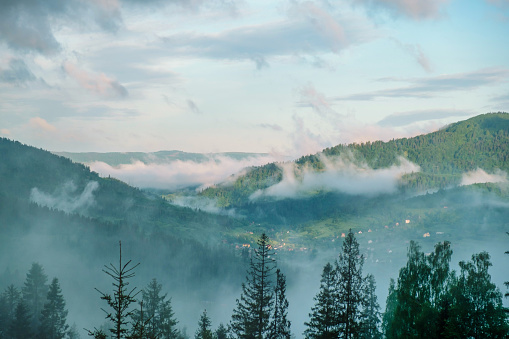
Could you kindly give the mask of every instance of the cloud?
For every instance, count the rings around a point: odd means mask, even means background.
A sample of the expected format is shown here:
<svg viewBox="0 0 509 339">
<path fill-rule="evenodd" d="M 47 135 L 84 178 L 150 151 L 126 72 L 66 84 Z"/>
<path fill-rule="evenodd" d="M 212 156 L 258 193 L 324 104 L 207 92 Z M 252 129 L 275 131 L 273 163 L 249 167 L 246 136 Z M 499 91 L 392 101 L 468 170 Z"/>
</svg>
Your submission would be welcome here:
<svg viewBox="0 0 509 339">
<path fill-rule="evenodd" d="M 0 133 L 4 135 L 8 135 L 7 136 L 11 134 L 10 130 L 3 128 L 1 130 L 0 128 Z"/>
<path fill-rule="evenodd" d="M 500 170 L 495 171 L 493 174 L 489 174 L 482 169 L 478 168 L 477 170 L 468 172 L 463 174 L 460 186 L 476 184 L 477 183 L 508 183 L 508 174 Z"/>
<path fill-rule="evenodd" d="M 97 74 L 91 73 L 81 69 L 69 62 L 65 62 L 62 66 L 66 74 L 77 81 L 80 86 L 92 92 L 94 92 L 100 95 L 105 96 L 124 98 L 128 96 L 128 90 L 117 81 L 108 77 L 104 73 Z"/>
<path fill-rule="evenodd" d="M 335 158 L 337 159 L 321 157 L 325 167 L 325 171 L 317 171 L 307 168 L 300 170 L 296 167 L 294 163 L 287 163 L 282 165 L 283 173 L 283 180 L 280 182 L 266 189 L 255 192 L 250 198 L 257 199 L 264 197 L 270 197 L 278 199 L 289 198 L 297 198 L 312 194 L 317 191 L 338 192 L 355 195 L 375 196 L 380 194 L 393 193 L 397 191 L 399 181 L 404 174 L 420 171 L 420 167 L 401 157 L 398 165 L 394 165 L 388 168 L 374 169 L 370 168 L 365 164 L 355 164 L 349 157 Z"/>
<path fill-rule="evenodd" d="M 196 209 L 196 208 L 209 213 L 220 214 L 224 215 L 235 216 L 235 211 L 232 209 L 226 209 L 217 207 L 216 201 L 205 197 L 195 196 L 180 196 L 173 198 L 170 202 L 175 205 L 183 207 L 187 207 L 191 208 Z"/>
<path fill-rule="evenodd" d="M 469 116 L 474 114 L 469 111 L 447 110 L 442 110 L 438 109 L 436 110 L 420 110 L 397 113 L 392 114 L 379 121 L 377 124 L 381 126 L 391 126 L 395 127 L 408 125 L 416 122 L 432 120 L 439 119 L 443 119 L 451 117 Z"/>
<path fill-rule="evenodd" d="M 276 124 L 272 124 L 262 123 L 257 125 L 262 128 L 269 129 L 276 131 L 282 131 L 283 129 L 280 125 Z"/>
<path fill-rule="evenodd" d="M 356 94 L 342 97 L 336 97 L 335 100 L 371 100 L 381 97 L 402 97 L 425 98 L 429 98 L 441 93 L 452 91 L 462 91 L 475 89 L 484 86 L 502 83 L 507 81 L 509 77 L 509 69 L 503 68 L 488 68 L 472 72 L 451 74 L 425 78 L 410 79 L 406 80 L 389 78 L 381 79 L 379 81 L 407 81 L 411 83 L 410 86 L 376 91 Z"/>
<path fill-rule="evenodd" d="M 312 108 L 314 112 L 323 117 L 325 117 L 328 115 L 335 115 L 337 114 L 331 107 L 332 102 L 321 93 L 316 90 L 313 85 L 307 84 L 298 90 L 300 96 L 300 100 L 296 103 L 298 107 L 308 107 Z"/>
<path fill-rule="evenodd" d="M 342 47 L 346 46 L 346 37 L 344 29 L 340 23 L 327 11 L 321 8 L 315 3 L 311 1 L 306 1 L 302 3 L 294 2 L 289 12 L 305 18 L 315 29 L 318 33 L 326 38 L 332 51 L 338 53 Z"/>
<path fill-rule="evenodd" d="M 356 4 L 360 4 L 375 12 L 379 9 L 383 9 L 396 16 L 404 16 L 416 20 L 429 19 L 438 18 L 441 14 L 442 9 L 450 0 L 351 0 Z"/>
<path fill-rule="evenodd" d="M 3 82 L 19 86 L 21 86 L 36 80 L 35 76 L 30 70 L 22 59 L 13 58 L 9 62 L 9 67 L 6 69 L 0 69 L 0 82 Z"/>
<path fill-rule="evenodd" d="M 232 175 L 237 173 L 243 169 L 250 166 L 260 166 L 277 160 L 271 156 L 257 156 L 239 160 L 229 157 L 216 155 L 210 157 L 208 161 L 199 162 L 178 160 L 167 163 L 144 163 L 139 161 L 129 164 L 124 164 L 114 167 L 102 162 L 95 162 L 90 164 L 90 168 L 103 176 L 110 175 L 137 187 L 146 188 L 177 189 L 194 186 L 207 187 L 224 181 Z"/>
<path fill-rule="evenodd" d="M 30 195 L 30 201 L 42 206 L 59 210 L 69 213 L 79 212 L 83 212 L 87 209 L 95 204 L 95 199 L 93 193 L 98 189 L 99 185 L 97 182 L 91 180 L 80 194 L 77 194 L 77 187 L 73 182 L 69 182 L 64 185 L 53 195 L 42 192 L 37 188 L 32 188 Z"/>
<path fill-rule="evenodd" d="M 363 24 L 349 18 L 342 20 L 346 23 L 341 26 L 328 14 L 314 5 L 303 4 L 309 8 L 305 17 L 300 14 L 285 20 L 274 21 L 255 25 L 247 25 L 213 33 L 207 33 L 185 32 L 161 37 L 169 53 L 173 56 L 233 60 L 246 60 L 254 62 L 258 70 L 269 66 L 269 58 L 283 56 L 295 57 L 299 55 L 312 55 L 316 53 L 333 51 L 337 53 L 355 43 L 363 42 L 371 39 L 372 31 L 365 28 Z M 303 8 L 299 7 L 299 13 L 304 12 Z"/>
<path fill-rule="evenodd" d="M 47 132 L 52 132 L 56 131 L 56 127 L 52 125 L 45 120 L 39 117 L 34 117 L 29 120 L 29 125 L 33 128 L 39 130 L 41 130 Z"/>
<path fill-rule="evenodd" d="M 11 49 L 26 52 L 35 52 L 47 55 L 55 54 L 61 50 L 61 45 L 53 33 L 62 22 L 68 25 L 85 26 L 92 22 L 104 30 L 114 31 L 118 29 L 121 20 L 119 3 L 115 0 L 95 0 L 91 1 L 73 0 L 47 0 L 43 1 L 35 0 L 17 0 L 15 1 L 0 1 L 0 40 L 6 43 Z"/>
<path fill-rule="evenodd" d="M 404 50 L 409 53 L 426 72 L 431 73 L 432 71 L 431 63 L 427 56 L 426 56 L 422 50 L 421 46 L 418 44 L 407 44 L 403 43 L 396 39 L 393 40 Z"/>
<path fill-rule="evenodd" d="M 187 102 L 188 109 L 193 113 L 196 114 L 202 114 L 202 111 L 197 107 L 196 103 L 192 100 L 188 99 Z"/>
</svg>

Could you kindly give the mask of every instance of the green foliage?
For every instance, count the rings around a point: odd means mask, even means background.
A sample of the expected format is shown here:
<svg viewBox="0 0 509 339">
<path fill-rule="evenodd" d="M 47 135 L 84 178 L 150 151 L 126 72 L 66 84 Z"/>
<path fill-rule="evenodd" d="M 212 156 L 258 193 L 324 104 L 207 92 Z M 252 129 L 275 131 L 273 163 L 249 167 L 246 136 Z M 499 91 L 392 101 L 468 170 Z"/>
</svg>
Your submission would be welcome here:
<svg viewBox="0 0 509 339">
<path fill-rule="evenodd" d="M 118 266 L 111 264 L 103 269 L 104 272 L 114 280 L 112 284 L 114 288 L 113 295 L 102 292 L 96 289 L 101 295 L 101 299 L 106 301 L 111 311 L 102 310 L 106 313 L 106 319 L 110 320 L 111 326 L 110 331 L 117 339 L 126 338 L 128 331 L 127 326 L 130 318 L 134 312 L 131 308 L 131 304 L 136 302 L 135 296 L 139 293 L 135 292 L 136 288 L 128 289 L 129 284 L 128 279 L 135 277 L 134 269 L 140 264 L 137 264 L 131 267 L 131 259 L 126 263 L 122 264 L 122 255 L 121 244 L 119 241 L 119 262 Z"/>
<path fill-rule="evenodd" d="M 28 273 L 22 290 L 23 296 L 23 302 L 30 311 L 31 321 L 31 330 L 36 333 L 39 331 L 40 319 L 40 314 L 43 309 L 46 300 L 48 288 L 46 284 L 48 278 L 44 271 L 43 267 L 37 263 L 33 263 Z"/>
<path fill-rule="evenodd" d="M 288 301 L 286 297 L 286 278 L 278 268 L 276 271 L 276 284 L 274 293 L 274 297 L 273 314 L 271 320 L 269 334 L 269 338 L 274 339 L 289 339 L 291 336 L 291 330 L 290 332 L 291 323 L 288 319 L 287 311 L 289 305 Z"/>
<path fill-rule="evenodd" d="M 258 246 L 254 252 L 254 256 L 251 260 L 249 273 L 246 279 L 246 283 L 242 283 L 242 291 L 241 298 L 236 300 L 236 307 L 233 312 L 231 324 L 232 332 L 239 338 L 255 338 L 260 339 L 265 338 L 269 334 L 270 326 L 270 319 L 273 308 L 273 276 L 276 263 L 273 258 L 274 252 L 271 248 L 268 237 L 264 233 L 257 242 Z"/>
<path fill-rule="evenodd" d="M 15 339 L 30 339 L 35 337 L 33 333 L 37 333 L 32 330 L 31 312 L 28 306 L 22 301 L 17 304 L 13 320 L 10 324 L 8 331 L 8 337 Z"/>
<path fill-rule="evenodd" d="M 50 284 L 47 296 L 47 300 L 41 313 L 40 320 L 41 324 L 39 334 L 39 339 L 63 339 L 66 335 L 69 327 L 66 322 L 68 312 L 65 308 L 65 301 L 57 278 L 54 278 Z"/>
<path fill-rule="evenodd" d="M 198 323 L 198 328 L 195 335 L 195 339 L 212 339 L 214 338 L 213 333 L 211 329 L 211 323 L 210 319 L 207 314 L 206 309 L 202 314 Z"/>
<path fill-rule="evenodd" d="M 408 252 L 408 261 L 406 266 L 400 270 L 397 286 L 391 281 L 383 323 L 386 338 L 505 338 L 509 333 L 509 327 L 507 321 L 507 315 L 502 305 L 502 294 L 491 281 L 488 269 L 491 265 L 488 254 L 484 252 L 472 256 L 472 261 L 459 263 L 461 271 L 459 277 L 449 271 L 449 264 L 452 252 L 448 242 L 440 243 L 435 246 L 435 251 L 428 256 L 421 252 L 419 247 L 415 242 L 411 242 Z"/>
</svg>

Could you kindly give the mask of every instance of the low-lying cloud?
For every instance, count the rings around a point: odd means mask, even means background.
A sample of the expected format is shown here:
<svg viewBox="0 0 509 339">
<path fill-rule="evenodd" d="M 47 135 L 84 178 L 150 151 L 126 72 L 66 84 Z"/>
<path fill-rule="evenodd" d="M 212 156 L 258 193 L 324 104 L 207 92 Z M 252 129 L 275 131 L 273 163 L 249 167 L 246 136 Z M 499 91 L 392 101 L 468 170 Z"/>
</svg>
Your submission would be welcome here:
<svg viewBox="0 0 509 339">
<path fill-rule="evenodd" d="M 260 166 L 277 160 L 275 157 L 269 155 L 265 156 L 256 156 L 247 158 L 240 160 L 225 156 L 212 156 L 206 161 L 189 161 L 177 160 L 166 163 L 145 163 L 138 161 L 128 164 L 122 164 L 118 166 L 112 166 L 102 162 L 94 162 L 90 164 L 90 168 L 103 176 L 110 175 L 126 182 L 131 185 L 142 188 L 175 189 L 196 186 L 203 188 L 225 181 L 231 176 L 250 166 Z"/>
<path fill-rule="evenodd" d="M 78 189 L 73 182 L 68 182 L 54 194 L 50 194 L 40 191 L 37 187 L 32 188 L 30 195 L 30 201 L 39 205 L 42 206 L 55 209 L 69 213 L 80 212 L 84 211 L 95 204 L 94 191 L 98 190 L 99 184 L 95 181 L 91 181 L 84 188 L 83 192 L 79 193 L 77 191 Z"/>
<path fill-rule="evenodd" d="M 508 174 L 500 170 L 496 170 L 492 175 L 488 173 L 482 169 L 478 168 L 477 170 L 468 172 L 462 175 L 462 179 L 460 185 L 462 186 L 466 185 L 470 185 L 478 183 L 508 183 Z"/>
<path fill-rule="evenodd" d="M 259 190 L 253 194 L 250 198 L 254 200 L 262 197 L 285 198 L 298 198 L 317 191 L 327 191 L 340 192 L 350 194 L 372 196 L 380 194 L 391 193 L 396 192 L 399 181 L 404 174 L 420 171 L 420 167 L 403 158 L 399 158 L 399 164 L 387 168 L 373 169 L 365 164 L 356 164 L 347 158 L 330 159 L 323 157 L 322 161 L 325 165 L 325 171 L 318 171 L 308 168 L 300 170 L 292 163 L 287 163 L 283 165 L 283 180 L 277 184 L 263 190 Z"/>
</svg>

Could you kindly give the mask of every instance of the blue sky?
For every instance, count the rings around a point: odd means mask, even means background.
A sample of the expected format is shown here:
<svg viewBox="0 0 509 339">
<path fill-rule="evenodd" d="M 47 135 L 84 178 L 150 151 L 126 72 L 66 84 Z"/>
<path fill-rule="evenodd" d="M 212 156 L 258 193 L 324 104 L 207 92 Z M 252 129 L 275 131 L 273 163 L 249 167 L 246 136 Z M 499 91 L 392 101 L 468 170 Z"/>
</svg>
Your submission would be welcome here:
<svg viewBox="0 0 509 339">
<path fill-rule="evenodd" d="M 310 154 L 336 144 L 410 136 L 436 130 L 445 124 L 492 111 L 509 111 L 509 0 L 320 0 L 314 1 L 266 0 L 148 0 L 19 0 L 0 2 L 0 135 L 52 151 L 152 151 L 176 149 L 191 152 L 245 151 L 292 155 Z"/>
</svg>

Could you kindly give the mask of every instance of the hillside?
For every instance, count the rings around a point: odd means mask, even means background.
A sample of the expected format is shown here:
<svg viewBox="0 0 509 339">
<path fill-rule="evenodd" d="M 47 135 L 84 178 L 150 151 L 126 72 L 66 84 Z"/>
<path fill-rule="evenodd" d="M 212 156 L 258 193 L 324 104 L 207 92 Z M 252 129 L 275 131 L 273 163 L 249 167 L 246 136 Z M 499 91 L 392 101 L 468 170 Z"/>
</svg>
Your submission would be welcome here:
<svg viewBox="0 0 509 339">
<path fill-rule="evenodd" d="M 397 165 L 404 159 L 420 167 L 419 171 L 403 175 L 399 183 L 399 192 L 420 192 L 453 186 L 459 183 L 463 173 L 481 168 L 491 173 L 496 170 L 509 171 L 509 113 L 490 113 L 452 124 L 435 132 L 410 138 L 397 139 L 386 142 L 378 141 L 358 144 L 340 145 L 326 149 L 317 154 L 304 156 L 294 162 L 294 171 L 298 180 L 300 172 L 310 169 L 319 172 L 327 170 L 325 160 L 337 158 L 347 158 L 356 165 L 377 170 Z M 218 205 L 224 207 L 236 207 L 248 204 L 253 193 L 260 189 L 265 189 L 283 181 L 283 168 L 275 163 L 253 168 L 246 174 L 237 178 L 233 184 L 213 186 L 203 191 L 202 195 L 217 200 Z"/>
<path fill-rule="evenodd" d="M 94 162 L 103 162 L 111 166 L 118 166 L 124 164 L 130 164 L 138 161 L 147 164 L 163 164 L 170 163 L 174 161 L 190 161 L 198 163 L 214 160 L 221 158 L 229 158 L 235 160 L 241 160 L 253 157 L 266 156 L 269 154 L 263 153 L 248 153 L 234 152 L 212 153 L 191 153 L 180 151 L 172 150 L 170 151 L 146 152 L 109 152 L 105 153 L 91 152 L 84 152 L 80 153 L 72 152 L 54 152 L 54 154 L 68 158 L 75 162 L 86 164 L 90 164 Z"/>
</svg>

